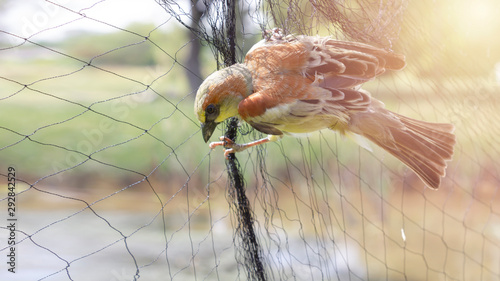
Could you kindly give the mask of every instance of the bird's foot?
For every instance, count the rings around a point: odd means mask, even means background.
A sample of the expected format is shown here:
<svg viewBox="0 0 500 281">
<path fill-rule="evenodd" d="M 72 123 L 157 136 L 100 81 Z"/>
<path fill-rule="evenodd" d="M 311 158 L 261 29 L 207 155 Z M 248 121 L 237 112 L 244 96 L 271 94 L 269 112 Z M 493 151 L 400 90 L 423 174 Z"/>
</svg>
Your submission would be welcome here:
<svg viewBox="0 0 500 281">
<path fill-rule="evenodd" d="M 232 140 L 228 138 L 223 136 L 221 137 L 219 142 L 213 142 L 209 144 L 210 149 L 213 149 L 218 146 L 223 146 L 225 149 L 224 155 L 226 159 L 228 159 L 228 155 L 232 153 L 240 152 L 247 149 L 247 148 L 262 144 L 269 142 L 277 141 L 277 140 L 281 139 L 282 135 L 269 135 L 265 138 L 264 138 L 251 142 L 243 144 L 238 144 L 236 143 Z"/>
<path fill-rule="evenodd" d="M 223 146 L 225 149 L 224 155 L 227 160 L 229 154 L 242 151 L 248 148 L 248 144 L 238 144 L 236 143 L 232 140 L 226 137 L 223 136 L 218 139 L 222 140 L 218 142 L 213 142 L 209 144 L 210 149 L 213 149 L 218 146 Z"/>
</svg>

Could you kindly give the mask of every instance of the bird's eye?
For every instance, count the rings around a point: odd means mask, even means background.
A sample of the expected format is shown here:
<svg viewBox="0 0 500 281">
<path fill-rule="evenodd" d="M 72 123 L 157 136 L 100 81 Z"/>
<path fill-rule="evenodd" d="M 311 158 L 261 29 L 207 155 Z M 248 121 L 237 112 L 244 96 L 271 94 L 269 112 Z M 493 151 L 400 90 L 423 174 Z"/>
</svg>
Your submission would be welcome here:
<svg viewBox="0 0 500 281">
<path fill-rule="evenodd" d="M 213 104 L 211 104 L 207 106 L 206 109 L 206 114 L 208 115 L 212 115 L 216 113 L 217 109 L 215 105 Z"/>
</svg>

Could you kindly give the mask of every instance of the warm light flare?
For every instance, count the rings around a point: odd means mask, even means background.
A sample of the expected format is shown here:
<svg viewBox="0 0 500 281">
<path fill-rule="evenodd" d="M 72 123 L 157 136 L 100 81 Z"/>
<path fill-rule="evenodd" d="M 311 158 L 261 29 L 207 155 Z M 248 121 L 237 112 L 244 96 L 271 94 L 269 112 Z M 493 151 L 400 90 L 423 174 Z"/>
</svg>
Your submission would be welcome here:
<svg viewBox="0 0 500 281">
<path fill-rule="evenodd" d="M 498 14 L 500 7 L 500 2 L 491 0 L 481 0 L 479 1 L 465 1 L 461 3 L 457 3 L 457 5 L 453 15 L 454 23 L 451 23 L 458 27 L 457 31 L 461 32 L 467 39 L 480 40 L 498 40 L 498 34 L 493 34 L 499 31 L 499 23 Z"/>
</svg>

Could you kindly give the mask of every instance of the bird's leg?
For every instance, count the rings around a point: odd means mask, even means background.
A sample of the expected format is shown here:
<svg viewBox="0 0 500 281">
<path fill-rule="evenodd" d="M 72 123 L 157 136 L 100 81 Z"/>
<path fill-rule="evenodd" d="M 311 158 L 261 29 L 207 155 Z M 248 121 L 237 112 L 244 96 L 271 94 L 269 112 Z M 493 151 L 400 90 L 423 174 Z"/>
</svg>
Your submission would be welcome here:
<svg viewBox="0 0 500 281">
<path fill-rule="evenodd" d="M 242 151 L 248 148 L 269 142 L 272 142 L 280 140 L 283 136 L 284 135 L 268 135 L 267 137 L 247 143 L 243 144 L 238 144 L 228 138 L 223 136 L 219 138 L 222 141 L 217 142 L 213 142 L 209 144 L 209 148 L 213 149 L 218 146 L 224 146 L 226 149 L 224 153 L 224 155 L 227 159 L 229 153 L 234 153 Z"/>
</svg>

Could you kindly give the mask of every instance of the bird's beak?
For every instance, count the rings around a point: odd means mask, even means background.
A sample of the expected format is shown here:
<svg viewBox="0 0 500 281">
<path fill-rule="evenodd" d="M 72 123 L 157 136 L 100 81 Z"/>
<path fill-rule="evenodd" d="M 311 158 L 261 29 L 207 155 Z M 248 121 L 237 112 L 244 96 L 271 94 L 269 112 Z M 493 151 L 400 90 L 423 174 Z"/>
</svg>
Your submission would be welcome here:
<svg viewBox="0 0 500 281">
<path fill-rule="evenodd" d="M 208 142 L 215 129 L 218 124 L 219 123 L 217 123 L 213 121 L 208 121 L 210 122 L 202 123 L 201 126 L 204 142 Z"/>
</svg>

